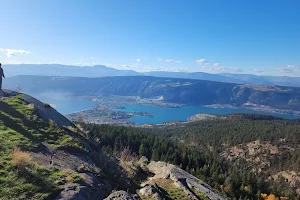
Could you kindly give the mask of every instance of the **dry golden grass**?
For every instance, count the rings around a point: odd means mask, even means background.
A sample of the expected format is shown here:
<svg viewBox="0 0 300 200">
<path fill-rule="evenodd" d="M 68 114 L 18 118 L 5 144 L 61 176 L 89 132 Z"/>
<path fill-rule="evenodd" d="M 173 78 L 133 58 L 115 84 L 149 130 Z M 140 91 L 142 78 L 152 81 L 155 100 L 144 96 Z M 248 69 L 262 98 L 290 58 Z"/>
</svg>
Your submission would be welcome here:
<svg viewBox="0 0 300 200">
<path fill-rule="evenodd" d="M 31 160 L 31 157 L 29 153 L 27 152 L 25 152 L 21 151 L 19 147 L 14 147 L 12 151 L 12 161 L 11 161 L 14 166 L 17 167 L 25 167 L 29 165 Z"/>
<path fill-rule="evenodd" d="M 35 107 L 34 104 L 29 104 L 27 105 L 28 109 L 33 110 L 34 110 Z"/>
</svg>

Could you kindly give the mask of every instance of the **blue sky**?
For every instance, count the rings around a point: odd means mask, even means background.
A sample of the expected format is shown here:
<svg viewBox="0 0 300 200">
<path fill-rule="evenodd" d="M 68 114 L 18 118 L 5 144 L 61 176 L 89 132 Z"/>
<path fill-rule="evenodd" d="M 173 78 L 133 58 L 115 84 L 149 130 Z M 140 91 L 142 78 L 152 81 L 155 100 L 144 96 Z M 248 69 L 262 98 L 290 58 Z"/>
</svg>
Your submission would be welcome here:
<svg viewBox="0 0 300 200">
<path fill-rule="evenodd" d="M 126 1 L 120 0 L 90 0 L 86 1 L 56 0 L 49 1 L 31 0 L 10 0 L 0 2 L 1 11 L 0 24 L 0 62 L 5 64 L 12 63 L 56 63 L 72 65 L 105 65 L 120 69 L 132 69 L 138 71 L 162 70 L 169 71 L 201 71 L 215 73 L 229 72 L 234 73 L 248 73 L 262 75 L 277 75 L 300 76 L 300 1 L 263 0 L 187 0 L 183 1 L 175 0 L 130 0 Z"/>
</svg>

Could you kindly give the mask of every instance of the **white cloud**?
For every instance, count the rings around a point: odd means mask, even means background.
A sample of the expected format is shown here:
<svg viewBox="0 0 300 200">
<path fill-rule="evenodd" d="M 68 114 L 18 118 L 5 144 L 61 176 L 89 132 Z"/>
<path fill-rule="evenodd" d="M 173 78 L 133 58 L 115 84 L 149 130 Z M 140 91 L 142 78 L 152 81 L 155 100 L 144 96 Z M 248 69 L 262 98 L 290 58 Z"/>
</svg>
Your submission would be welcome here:
<svg viewBox="0 0 300 200">
<path fill-rule="evenodd" d="M 178 72 L 185 72 L 189 71 L 188 68 L 172 68 L 160 66 L 156 66 L 142 65 L 137 65 L 133 64 L 133 65 L 124 64 L 117 67 L 115 68 L 119 69 L 132 70 L 139 72 L 144 72 L 157 71 L 161 71 Z"/>
<path fill-rule="evenodd" d="M 200 71 L 208 72 L 209 73 L 235 73 L 242 72 L 243 70 L 237 67 L 225 67 L 223 66 L 219 63 L 210 64 L 206 59 L 201 58 L 201 59 L 195 61 L 196 63 L 200 65 Z"/>
<path fill-rule="evenodd" d="M 205 59 L 201 59 L 194 61 L 198 64 L 202 65 L 209 64 L 207 60 Z"/>
<path fill-rule="evenodd" d="M 171 63 L 180 63 L 181 61 L 169 59 L 168 59 L 164 62 Z"/>
<path fill-rule="evenodd" d="M 286 66 L 282 66 L 277 68 L 277 70 L 281 71 L 279 72 L 290 74 L 295 72 L 299 70 L 300 70 L 300 66 L 288 65 Z"/>
<path fill-rule="evenodd" d="M 163 58 L 158 57 L 158 61 L 160 61 L 161 63 L 162 59 Z"/>
<path fill-rule="evenodd" d="M 202 71 L 212 73 L 234 73 L 243 72 L 243 70 L 237 67 L 226 67 L 219 65 L 215 66 L 214 64 L 212 67 L 208 66 L 202 66 L 200 67 L 200 71 Z"/>
<path fill-rule="evenodd" d="M 30 52 L 26 50 L 18 49 L 20 50 L 16 49 L 6 49 L 0 48 L 0 52 L 4 52 L 8 58 L 9 57 L 16 56 L 16 54 L 30 54 Z"/>
<path fill-rule="evenodd" d="M 258 69 L 253 69 L 254 72 L 260 73 L 264 73 L 265 71 L 265 69 L 263 68 L 256 68 Z"/>
<path fill-rule="evenodd" d="M 135 60 L 137 61 L 135 62 L 139 63 L 143 60 L 139 58 Z"/>
<path fill-rule="evenodd" d="M 178 72 L 188 72 L 190 70 L 187 68 L 180 68 L 179 67 Z"/>
<path fill-rule="evenodd" d="M 131 66 L 129 65 L 124 64 L 120 66 L 126 68 L 131 68 Z"/>
<path fill-rule="evenodd" d="M 118 66 L 115 64 L 106 64 L 106 66 L 115 68 L 116 67 Z"/>
<path fill-rule="evenodd" d="M 219 63 L 215 63 L 214 65 L 213 63 L 213 67 L 219 67 L 221 65 Z"/>
<path fill-rule="evenodd" d="M 91 61 L 92 60 L 96 59 L 94 57 L 90 57 Z"/>
</svg>

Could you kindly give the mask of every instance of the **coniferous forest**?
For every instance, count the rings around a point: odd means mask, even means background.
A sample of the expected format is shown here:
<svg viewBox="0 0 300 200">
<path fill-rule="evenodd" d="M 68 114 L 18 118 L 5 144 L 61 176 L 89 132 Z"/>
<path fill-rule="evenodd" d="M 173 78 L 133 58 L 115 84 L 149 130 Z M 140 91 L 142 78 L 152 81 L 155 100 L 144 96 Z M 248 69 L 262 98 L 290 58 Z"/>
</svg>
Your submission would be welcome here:
<svg viewBox="0 0 300 200">
<path fill-rule="evenodd" d="M 157 125 L 150 128 L 141 128 L 118 126 L 87 124 L 82 124 L 83 128 L 88 132 L 90 138 L 94 139 L 102 150 L 108 154 L 115 154 L 121 151 L 125 148 L 129 148 L 134 154 L 140 157 L 145 156 L 149 159 L 157 161 L 165 161 L 176 165 L 206 182 L 222 193 L 231 198 L 242 199 L 259 199 L 267 195 L 273 194 L 277 197 L 289 197 L 289 199 L 297 199 L 296 189 L 300 185 L 291 185 L 289 181 L 283 177 L 276 179 L 272 178 L 274 174 L 284 171 L 294 171 L 298 172 L 300 169 L 300 152 L 299 148 L 300 138 L 300 122 L 296 120 L 285 120 L 273 117 L 260 115 L 229 115 L 218 117 L 212 120 L 206 120 L 190 123 L 179 123 L 175 125 Z M 252 152 L 244 149 L 251 148 L 251 144 L 256 144 L 255 148 L 259 148 L 259 154 L 255 154 L 251 159 Z M 246 151 L 242 156 L 232 156 L 234 149 L 243 149 Z M 257 162 L 258 157 L 262 162 Z M 277 151 L 273 152 L 274 147 Z M 263 164 L 262 170 L 259 170 Z M 267 165 L 263 165 L 266 161 Z"/>
</svg>

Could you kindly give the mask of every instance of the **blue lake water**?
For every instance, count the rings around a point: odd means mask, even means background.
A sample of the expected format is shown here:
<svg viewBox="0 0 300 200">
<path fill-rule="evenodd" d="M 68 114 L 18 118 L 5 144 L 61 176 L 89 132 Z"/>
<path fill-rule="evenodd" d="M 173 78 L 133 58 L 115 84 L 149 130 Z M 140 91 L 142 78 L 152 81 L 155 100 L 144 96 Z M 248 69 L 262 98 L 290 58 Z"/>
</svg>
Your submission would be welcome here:
<svg viewBox="0 0 300 200">
<path fill-rule="evenodd" d="M 167 108 L 159 107 L 148 105 L 140 105 L 134 104 L 132 105 L 124 105 L 125 109 L 115 109 L 117 110 L 127 112 L 145 112 L 150 113 L 154 117 L 142 116 L 135 116 L 129 119 L 133 122 L 137 124 L 160 124 L 164 122 L 179 121 L 187 121 L 187 118 L 191 116 L 199 113 L 214 114 L 220 114 L 243 113 L 250 113 L 265 114 L 291 119 L 297 118 L 296 116 L 292 115 L 281 114 L 268 112 L 250 110 L 246 109 L 221 108 L 212 108 L 201 106 L 184 106 L 177 108 Z"/>
<path fill-rule="evenodd" d="M 251 113 L 264 114 L 276 116 L 284 118 L 293 119 L 297 118 L 297 116 L 284 114 L 273 113 L 269 112 L 257 111 L 246 109 L 220 108 L 212 108 L 201 106 L 184 106 L 177 108 L 167 108 L 148 105 L 134 104 L 130 105 L 124 105 L 125 109 L 114 109 L 119 111 L 128 112 L 145 112 L 150 113 L 154 117 L 142 116 L 132 116 L 129 120 L 137 124 L 160 124 L 165 122 L 180 121 L 187 121 L 187 118 L 191 116 L 199 113 L 214 114 L 220 114 L 243 113 Z M 35 97 L 42 101 L 42 102 L 55 105 L 56 110 L 63 114 L 67 114 L 77 112 L 84 110 L 89 109 L 97 105 L 97 103 L 89 100 L 83 100 L 71 98 L 62 98 L 61 95 L 52 97 L 49 95 L 32 95 Z"/>
<path fill-rule="evenodd" d="M 46 98 L 41 96 L 38 99 L 45 103 L 47 103 L 55 106 L 55 109 L 63 115 L 81 111 L 84 110 L 89 109 L 97 105 L 97 103 L 89 100 L 71 99 L 68 98 L 62 99 Z"/>
</svg>

